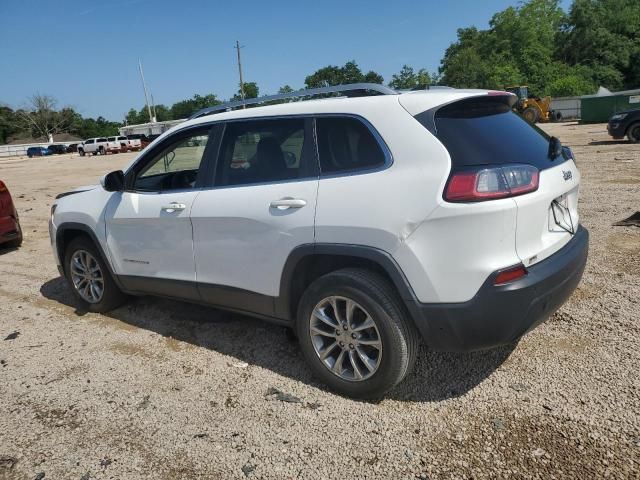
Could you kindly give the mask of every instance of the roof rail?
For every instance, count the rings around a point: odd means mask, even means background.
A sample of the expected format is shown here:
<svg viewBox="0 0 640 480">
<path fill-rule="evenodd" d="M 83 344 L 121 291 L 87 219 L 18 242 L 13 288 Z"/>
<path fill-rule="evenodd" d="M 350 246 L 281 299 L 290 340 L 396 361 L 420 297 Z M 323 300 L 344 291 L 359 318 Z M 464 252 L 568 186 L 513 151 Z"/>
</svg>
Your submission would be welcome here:
<svg viewBox="0 0 640 480">
<path fill-rule="evenodd" d="M 398 95 L 397 91 L 383 85 L 371 83 L 355 83 L 353 84 L 340 85 L 310 89 L 304 89 L 293 92 L 266 96 L 261 97 L 229 102 L 200 110 L 189 117 L 189 120 L 224 111 L 228 111 L 239 107 L 293 98 L 308 97 L 332 93 L 347 92 L 345 96 L 367 96 L 367 92 L 375 92 L 374 95 Z"/>
</svg>

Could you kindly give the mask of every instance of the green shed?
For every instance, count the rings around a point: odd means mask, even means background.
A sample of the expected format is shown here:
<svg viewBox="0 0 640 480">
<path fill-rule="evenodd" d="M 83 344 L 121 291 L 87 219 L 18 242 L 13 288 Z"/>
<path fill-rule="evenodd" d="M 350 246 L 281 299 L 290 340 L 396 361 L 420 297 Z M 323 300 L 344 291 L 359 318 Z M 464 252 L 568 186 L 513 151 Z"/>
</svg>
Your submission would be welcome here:
<svg viewBox="0 0 640 480">
<path fill-rule="evenodd" d="M 614 92 L 610 95 L 596 96 L 587 96 L 581 98 L 581 121 L 589 123 L 598 123 L 607 122 L 612 115 L 618 112 L 635 108 L 640 108 L 640 89 L 621 92 Z"/>
</svg>

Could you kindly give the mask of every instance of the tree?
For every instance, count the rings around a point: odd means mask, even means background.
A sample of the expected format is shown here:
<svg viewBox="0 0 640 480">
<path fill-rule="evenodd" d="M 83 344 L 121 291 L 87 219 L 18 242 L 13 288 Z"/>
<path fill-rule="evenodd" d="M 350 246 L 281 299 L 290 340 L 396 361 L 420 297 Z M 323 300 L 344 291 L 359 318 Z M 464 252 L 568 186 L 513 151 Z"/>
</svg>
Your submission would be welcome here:
<svg viewBox="0 0 640 480">
<path fill-rule="evenodd" d="M 558 54 L 561 59 L 570 65 L 588 66 L 591 70 L 592 81 L 613 90 L 624 88 L 634 88 L 640 86 L 640 2 L 636 0 L 575 0 L 570 9 L 569 15 L 559 36 Z"/>
<path fill-rule="evenodd" d="M 63 132 L 68 129 L 71 117 L 67 115 L 62 115 L 55 110 L 57 102 L 54 97 L 37 93 L 30 97 L 26 107 L 17 111 L 18 118 L 24 129 L 30 131 L 33 137 L 45 137 L 51 142 L 54 134 Z"/>
<path fill-rule="evenodd" d="M 13 109 L 5 105 L 0 105 L 0 144 L 4 144 L 7 143 L 10 136 L 19 132 L 19 122 L 17 118 L 16 114 Z"/>
<path fill-rule="evenodd" d="M 431 79 L 429 74 L 425 69 L 421 69 L 416 73 L 413 68 L 405 64 L 398 74 L 394 74 L 389 84 L 390 87 L 395 89 L 402 90 L 412 89 L 421 86 L 431 84 Z"/>
<path fill-rule="evenodd" d="M 244 90 L 244 99 L 257 98 L 259 95 L 259 88 L 256 82 L 243 82 Z M 242 96 L 240 88 L 239 88 L 236 94 L 232 97 L 231 101 L 237 101 L 242 100 Z"/>
<path fill-rule="evenodd" d="M 354 60 L 347 62 L 341 67 L 331 65 L 321 68 L 305 78 L 305 84 L 306 88 L 316 88 L 364 82 L 371 83 L 383 83 L 383 77 L 374 71 L 369 71 L 364 75 Z"/>
<path fill-rule="evenodd" d="M 170 112 L 171 119 L 180 119 L 187 118 L 196 112 L 202 109 L 220 104 L 221 102 L 217 98 L 215 94 L 208 94 L 203 96 L 196 94 L 191 98 L 174 103 L 171 107 Z"/>
<path fill-rule="evenodd" d="M 279 88 L 278 93 L 279 94 L 285 94 L 292 93 L 295 91 L 292 87 L 287 84 Z"/>
</svg>

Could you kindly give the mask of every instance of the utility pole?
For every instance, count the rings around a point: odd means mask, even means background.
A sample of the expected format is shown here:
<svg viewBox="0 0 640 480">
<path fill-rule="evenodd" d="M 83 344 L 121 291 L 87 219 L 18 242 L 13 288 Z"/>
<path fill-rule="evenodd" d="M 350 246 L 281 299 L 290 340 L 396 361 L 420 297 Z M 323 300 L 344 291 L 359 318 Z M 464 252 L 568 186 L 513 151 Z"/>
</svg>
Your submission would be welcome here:
<svg viewBox="0 0 640 480">
<path fill-rule="evenodd" d="M 240 88 L 241 100 L 245 100 L 244 86 L 241 59 L 240 49 L 244 47 L 239 46 L 239 41 L 236 41 L 236 45 L 238 66 L 239 74 Z M 245 108 L 245 105 L 243 105 L 243 108 Z"/>
<path fill-rule="evenodd" d="M 146 83 L 144 77 L 143 70 L 140 58 L 139 59 L 139 69 L 141 77 L 143 88 L 144 90 L 145 100 L 149 116 L 150 122 L 154 122 L 154 117 L 152 113 L 149 101 L 147 88 Z"/>
</svg>

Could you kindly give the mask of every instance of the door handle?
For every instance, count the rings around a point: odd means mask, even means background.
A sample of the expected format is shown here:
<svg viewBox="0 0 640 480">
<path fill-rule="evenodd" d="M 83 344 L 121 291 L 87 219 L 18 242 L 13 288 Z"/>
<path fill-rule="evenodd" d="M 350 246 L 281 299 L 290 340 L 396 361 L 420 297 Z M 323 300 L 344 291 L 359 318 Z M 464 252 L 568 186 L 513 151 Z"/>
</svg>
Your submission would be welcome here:
<svg viewBox="0 0 640 480">
<path fill-rule="evenodd" d="M 269 206 L 272 208 L 276 208 L 280 210 L 285 210 L 291 208 L 301 208 L 306 206 L 306 201 L 302 199 L 297 199 L 286 197 L 281 199 L 272 201 Z"/>
<path fill-rule="evenodd" d="M 165 211 L 168 213 L 173 213 L 177 211 L 181 211 L 186 209 L 186 205 L 181 203 L 173 202 L 171 204 L 161 207 L 163 211 Z"/>
</svg>

